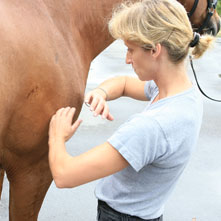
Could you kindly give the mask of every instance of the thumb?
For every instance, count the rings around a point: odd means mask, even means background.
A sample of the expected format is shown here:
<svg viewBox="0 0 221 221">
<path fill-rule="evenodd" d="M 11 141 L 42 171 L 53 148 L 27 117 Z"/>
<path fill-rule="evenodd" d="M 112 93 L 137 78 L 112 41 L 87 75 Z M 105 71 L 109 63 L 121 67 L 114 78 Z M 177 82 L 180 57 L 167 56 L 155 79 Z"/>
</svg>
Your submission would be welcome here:
<svg viewBox="0 0 221 221">
<path fill-rule="evenodd" d="M 80 125 L 82 121 L 81 119 L 77 119 L 73 124 L 73 125 L 71 126 L 72 134 L 74 134 Z"/>
<path fill-rule="evenodd" d="M 79 120 L 79 119 L 75 121 L 72 125 L 68 134 L 65 138 L 65 142 L 69 140 L 74 134 L 80 125 L 82 121 L 83 120 Z"/>
</svg>

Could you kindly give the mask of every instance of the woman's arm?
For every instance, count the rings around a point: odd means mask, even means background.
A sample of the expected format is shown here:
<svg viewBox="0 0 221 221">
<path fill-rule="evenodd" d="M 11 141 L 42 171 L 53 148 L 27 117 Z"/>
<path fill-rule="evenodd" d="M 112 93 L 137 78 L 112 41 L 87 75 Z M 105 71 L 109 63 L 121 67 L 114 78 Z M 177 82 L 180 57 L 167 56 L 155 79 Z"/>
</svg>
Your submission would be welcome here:
<svg viewBox="0 0 221 221">
<path fill-rule="evenodd" d="M 147 98 L 145 95 L 144 91 L 145 81 L 142 81 L 137 78 L 133 77 L 125 76 L 119 76 L 107 80 L 100 84 L 95 90 L 100 90 L 99 92 L 103 94 L 104 98 L 108 100 L 113 100 L 118 98 L 122 96 L 126 96 L 139 100 L 147 100 Z M 106 93 L 102 92 L 99 88 L 103 89 Z"/>
<path fill-rule="evenodd" d="M 92 149 L 78 156 L 72 156 L 67 153 L 65 145 L 65 142 L 72 136 L 79 126 L 82 121 L 78 120 L 72 124 L 72 120 L 74 115 L 75 109 L 73 108 L 62 108 L 53 116 L 50 123 L 49 136 L 49 163 L 53 178 L 57 187 L 62 188 L 68 188 L 75 187 L 106 176 L 110 175 L 119 171 L 123 169 L 128 166 L 128 163 L 121 155 L 116 149 L 107 142 Z"/>
<path fill-rule="evenodd" d="M 145 81 L 142 81 L 137 78 L 126 76 L 119 76 L 107 80 L 100 84 L 98 87 L 86 94 L 85 99 L 85 103 L 89 104 L 92 111 L 94 111 L 94 116 L 101 115 L 102 115 L 103 118 L 107 118 L 109 120 L 113 120 L 113 116 L 109 113 L 109 109 L 107 104 L 106 101 L 113 100 L 118 98 L 122 96 L 125 96 L 133 98 L 139 100 L 147 100 L 147 98 L 144 92 Z"/>
</svg>

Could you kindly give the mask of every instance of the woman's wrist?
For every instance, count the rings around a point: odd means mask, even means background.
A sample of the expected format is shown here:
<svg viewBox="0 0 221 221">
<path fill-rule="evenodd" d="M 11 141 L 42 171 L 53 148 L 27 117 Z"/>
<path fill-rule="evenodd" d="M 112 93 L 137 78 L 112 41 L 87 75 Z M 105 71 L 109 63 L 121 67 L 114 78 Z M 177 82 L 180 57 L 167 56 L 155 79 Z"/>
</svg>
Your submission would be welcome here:
<svg viewBox="0 0 221 221">
<path fill-rule="evenodd" d="M 109 98 L 108 94 L 105 89 L 101 88 L 102 87 L 99 87 L 95 88 L 95 90 L 99 90 L 103 92 L 104 95 L 105 93 L 105 99 L 107 102 Z"/>
<path fill-rule="evenodd" d="M 65 145 L 65 140 L 60 137 L 50 137 L 48 143 L 49 143 L 49 147 L 54 147 L 54 148 L 58 146 L 62 146 Z"/>
</svg>

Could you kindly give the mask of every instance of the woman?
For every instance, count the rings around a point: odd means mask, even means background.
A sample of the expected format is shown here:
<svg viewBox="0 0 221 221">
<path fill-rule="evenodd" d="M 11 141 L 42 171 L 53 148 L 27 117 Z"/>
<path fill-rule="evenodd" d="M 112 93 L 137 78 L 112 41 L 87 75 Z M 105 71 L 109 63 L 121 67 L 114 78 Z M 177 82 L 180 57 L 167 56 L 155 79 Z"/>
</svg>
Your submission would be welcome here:
<svg viewBox="0 0 221 221">
<path fill-rule="evenodd" d="M 113 78 L 104 82 L 97 88 L 87 94 L 84 101 L 89 104 L 95 116 L 100 115 L 109 120 L 114 120 L 109 111 L 106 101 L 116 99 L 122 96 L 127 96 L 139 100 L 150 101 L 144 111 L 134 115 L 126 122 L 104 143 L 79 156 L 71 156 L 66 152 L 65 143 L 74 133 L 80 124 L 80 119 L 72 124 L 75 109 L 69 107 L 58 110 L 51 120 L 49 134 L 49 158 L 50 166 L 55 183 L 59 187 L 74 187 L 103 177 L 96 188 L 95 194 L 98 199 L 98 220 L 150 220 L 154 221 L 163 220 L 162 216 L 164 205 L 173 190 L 189 159 L 196 145 L 202 118 L 202 102 L 188 77 L 185 63 L 190 47 L 194 47 L 192 53 L 196 58 L 200 57 L 209 46 L 213 39 L 209 36 L 201 37 L 193 32 L 185 10 L 181 4 L 174 0 L 146 0 L 131 4 L 123 4 L 115 10 L 109 24 L 109 30 L 114 38 L 123 40 L 128 49 L 126 59 L 126 63 L 133 66 L 138 78 L 124 76 Z"/>
</svg>

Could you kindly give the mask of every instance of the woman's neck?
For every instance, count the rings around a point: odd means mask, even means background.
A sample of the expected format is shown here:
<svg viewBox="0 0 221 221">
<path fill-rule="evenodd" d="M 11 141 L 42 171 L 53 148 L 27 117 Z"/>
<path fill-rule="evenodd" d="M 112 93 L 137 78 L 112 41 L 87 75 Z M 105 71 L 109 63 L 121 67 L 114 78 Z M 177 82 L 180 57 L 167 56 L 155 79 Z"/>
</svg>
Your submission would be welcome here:
<svg viewBox="0 0 221 221">
<path fill-rule="evenodd" d="M 159 94 L 158 99 L 160 99 L 177 94 L 182 92 L 192 87 L 192 84 L 187 74 L 185 62 L 184 60 L 182 63 L 177 64 L 173 64 L 173 63 L 166 61 L 168 62 L 161 63 L 161 65 L 159 65 L 158 70 L 156 74 L 156 78 L 154 80 L 157 85 L 159 89 Z"/>
</svg>

